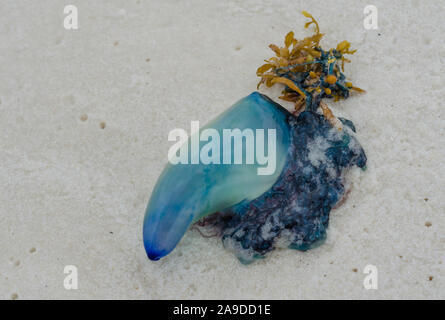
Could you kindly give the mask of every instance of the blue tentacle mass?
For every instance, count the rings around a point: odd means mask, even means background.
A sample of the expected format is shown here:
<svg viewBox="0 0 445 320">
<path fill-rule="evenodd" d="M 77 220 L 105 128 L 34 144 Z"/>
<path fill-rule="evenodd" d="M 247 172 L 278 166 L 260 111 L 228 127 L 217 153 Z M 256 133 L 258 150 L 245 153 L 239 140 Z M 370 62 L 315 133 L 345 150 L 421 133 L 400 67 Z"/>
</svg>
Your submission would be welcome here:
<svg viewBox="0 0 445 320">
<path fill-rule="evenodd" d="M 345 194 L 344 174 L 351 166 L 366 167 L 366 155 L 354 135 L 355 129 L 349 120 L 340 119 L 343 124 L 341 129 L 334 127 L 324 116 L 313 111 L 305 111 L 295 116 L 265 96 L 255 92 L 240 101 L 204 128 L 213 128 L 222 134 L 222 130 L 232 128 L 247 129 L 276 129 L 276 169 L 272 175 L 258 175 L 257 170 L 262 164 L 222 164 L 222 153 L 220 164 L 167 164 L 154 189 L 146 211 L 143 228 L 144 245 L 149 259 L 158 260 L 172 251 L 190 226 L 197 221 L 206 221 L 220 232 L 225 247 L 234 252 L 242 263 L 249 263 L 264 256 L 273 249 L 284 246 L 300 250 L 308 250 L 325 238 L 331 210 Z"/>
<path fill-rule="evenodd" d="M 288 152 L 286 165 L 276 183 L 265 193 L 253 201 L 242 207 L 230 208 L 216 216 L 215 223 L 222 231 L 224 246 L 234 252 L 241 262 L 246 264 L 252 262 L 256 258 L 263 258 L 266 253 L 279 246 L 305 251 L 318 245 L 325 239 L 329 220 L 329 213 L 342 197 L 345 192 L 343 181 L 344 171 L 352 165 L 364 168 L 366 161 L 365 153 L 354 137 L 350 135 L 353 127 L 339 131 L 331 126 L 323 116 L 313 112 L 303 112 L 296 118 L 290 116 L 289 121 L 291 128 L 291 145 Z"/>
</svg>

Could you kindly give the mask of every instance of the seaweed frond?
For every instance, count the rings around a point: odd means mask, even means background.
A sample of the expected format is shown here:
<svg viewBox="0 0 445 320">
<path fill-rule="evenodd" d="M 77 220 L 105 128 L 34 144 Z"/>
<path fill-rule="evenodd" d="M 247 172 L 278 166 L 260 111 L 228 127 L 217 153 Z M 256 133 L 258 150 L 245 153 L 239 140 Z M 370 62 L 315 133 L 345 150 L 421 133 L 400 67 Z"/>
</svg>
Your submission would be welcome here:
<svg viewBox="0 0 445 320">
<path fill-rule="evenodd" d="M 304 110 L 316 110 L 320 107 L 320 103 L 323 98 L 329 98 L 335 101 L 348 98 L 351 90 L 361 92 L 365 91 L 347 82 L 344 73 L 344 64 L 351 62 L 343 55 L 353 55 L 357 50 L 351 50 L 351 44 L 346 40 L 338 43 L 337 47 L 326 51 L 321 48 L 320 42 L 324 34 L 320 33 L 319 25 L 312 15 L 303 10 L 302 15 L 312 20 L 304 24 L 307 29 L 312 23 L 315 27 L 315 34 L 300 40 L 295 39 L 294 32 L 290 31 L 285 37 L 283 48 L 273 44 L 269 46 L 276 56 L 264 61 L 267 62 L 257 69 L 257 75 L 262 78 L 258 84 L 258 88 L 263 84 L 270 87 L 277 83 L 283 84 L 285 86 L 280 99 L 295 103 L 295 113 Z M 327 105 L 322 108 L 326 111 Z"/>
</svg>

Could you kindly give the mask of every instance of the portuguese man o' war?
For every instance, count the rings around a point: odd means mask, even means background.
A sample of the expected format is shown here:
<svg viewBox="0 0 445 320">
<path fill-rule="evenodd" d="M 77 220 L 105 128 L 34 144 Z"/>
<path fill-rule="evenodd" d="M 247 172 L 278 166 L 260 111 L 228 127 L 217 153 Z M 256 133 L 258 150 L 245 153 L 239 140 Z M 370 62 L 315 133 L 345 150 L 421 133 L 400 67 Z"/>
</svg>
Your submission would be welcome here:
<svg viewBox="0 0 445 320">
<path fill-rule="evenodd" d="M 354 166 L 366 169 L 366 156 L 355 136 L 355 127 L 350 120 L 335 117 L 322 98 L 348 99 L 350 90 L 364 91 L 349 84 L 341 71 L 344 63 L 349 61 L 342 55 L 354 53 L 346 41 L 341 42 L 336 49 L 325 51 L 319 47 L 321 36 L 317 23 L 309 13 L 302 13 L 313 20 L 305 25 L 316 24 L 316 35 L 302 40 L 294 40 L 292 31 L 285 37 L 285 47 L 270 46 L 277 56 L 258 69 L 257 73 L 261 78 L 260 84 L 264 83 L 269 86 L 279 83 L 286 85 L 281 99 L 295 103 L 295 111 L 291 112 L 261 93 L 255 92 L 239 101 L 196 134 L 208 129 L 222 137 L 226 129 L 252 130 L 256 132 L 274 130 L 274 147 L 267 143 L 262 146 L 264 155 L 274 153 L 274 169 L 268 174 L 258 174 L 258 170 L 264 167 L 264 163 L 255 159 L 252 163 L 224 164 L 224 153 L 214 154 L 215 150 L 211 151 L 213 158 L 219 160 L 213 163 L 188 163 L 168 164 L 155 185 L 145 215 L 143 227 L 143 239 L 146 252 L 150 260 L 157 260 L 169 254 L 177 245 L 188 229 L 195 225 L 204 225 L 214 229 L 216 235 L 221 236 L 224 247 L 233 252 L 242 263 L 247 264 L 265 256 L 274 249 L 285 247 L 305 251 L 321 244 L 325 238 L 331 209 L 340 203 L 346 192 L 346 173 Z M 247 139 L 234 139 L 230 146 L 232 155 L 243 148 L 258 151 L 260 145 Z M 192 144 L 192 136 L 184 145 L 186 149 Z M 206 144 L 201 138 L 198 143 L 200 148 Z M 265 143 L 272 138 L 266 135 Z M 247 150 L 242 156 L 247 158 Z"/>
</svg>

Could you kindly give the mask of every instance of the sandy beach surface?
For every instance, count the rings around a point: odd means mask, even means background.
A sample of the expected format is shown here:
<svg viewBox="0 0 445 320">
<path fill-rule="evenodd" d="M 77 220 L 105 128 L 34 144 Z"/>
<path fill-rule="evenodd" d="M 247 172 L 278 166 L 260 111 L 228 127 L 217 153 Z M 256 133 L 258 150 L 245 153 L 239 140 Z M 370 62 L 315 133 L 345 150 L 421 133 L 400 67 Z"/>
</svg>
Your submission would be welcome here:
<svg viewBox="0 0 445 320">
<path fill-rule="evenodd" d="M 378 30 L 365 30 L 363 9 L 370 1 L 268 1 L 260 0 L 198 1 L 123 1 L 20 1 L 0 2 L 0 256 L 0 299 L 81 299 L 99 298 L 166 299 L 266 299 L 335 298 L 346 299 L 445 298 L 445 172 L 443 164 L 445 156 L 445 44 L 445 1 L 372 1 L 378 9 Z M 345 204 L 331 213 L 327 240 L 323 246 L 306 252 L 275 250 L 268 258 L 247 266 L 241 265 L 232 254 L 224 249 L 219 238 L 204 238 L 196 231 L 190 230 L 170 255 L 156 263 L 147 259 L 142 242 L 142 224 L 144 212 L 153 187 L 166 162 L 169 147 L 168 134 L 174 128 L 190 129 L 192 119 L 206 123 L 241 98 L 256 90 L 256 68 L 274 53 L 267 47 L 272 42 L 281 45 L 286 32 L 293 30 L 297 39 L 313 34 L 303 28 L 306 18 L 300 12 L 305 9 L 316 17 L 325 36 L 322 45 L 327 48 L 348 39 L 357 50 L 344 74 L 368 92 L 337 103 L 327 101 L 335 114 L 352 120 L 357 128 L 357 136 L 368 156 L 367 171 L 351 172 L 352 189 Z M 78 30 L 65 30 L 63 23 L 66 4 L 75 4 L 78 9 Z M 64 287 L 65 265 L 78 268 L 78 290 L 68 290 Z M 378 289 L 364 289 L 365 269 L 370 264 L 378 269 Z M 276 100 L 280 89 L 261 89 Z"/>
</svg>

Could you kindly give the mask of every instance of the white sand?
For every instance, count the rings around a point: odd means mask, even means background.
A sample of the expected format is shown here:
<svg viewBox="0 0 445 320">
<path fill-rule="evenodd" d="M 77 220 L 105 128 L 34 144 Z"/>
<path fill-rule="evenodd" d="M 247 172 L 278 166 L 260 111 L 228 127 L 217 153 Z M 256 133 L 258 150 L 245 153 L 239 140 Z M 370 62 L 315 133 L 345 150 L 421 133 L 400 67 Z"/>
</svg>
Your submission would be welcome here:
<svg viewBox="0 0 445 320">
<path fill-rule="evenodd" d="M 445 298 L 445 208 L 444 191 L 445 47 L 443 42 L 445 1 L 372 1 L 379 8 L 379 31 L 368 31 L 363 28 L 363 8 L 369 1 L 268 1 L 74 1 L 79 10 L 79 30 L 69 32 L 63 28 L 63 2 L 55 1 L 2 1 L 0 7 L 0 298 L 133 298 L 140 299 L 163 298 Z M 311 33 L 303 28 L 306 19 L 299 13 L 306 9 L 317 18 L 325 37 L 324 48 L 347 38 L 359 50 L 346 68 L 346 74 L 368 93 L 337 104 L 329 102 L 336 115 L 351 119 L 357 127 L 358 137 L 368 155 L 368 171 L 352 175 L 353 188 L 346 203 L 332 213 L 327 242 L 322 247 L 303 253 L 290 250 L 274 251 L 268 259 L 245 267 L 222 247 L 220 238 L 204 239 L 195 231 L 189 231 L 175 250 L 166 258 L 156 262 L 147 260 L 142 243 L 142 218 L 153 186 L 164 165 L 171 142 L 166 138 L 172 128 L 189 128 L 192 119 L 205 123 L 256 88 L 256 68 L 273 54 L 266 45 L 280 42 L 291 28 L 299 39 Z M 76 265 L 79 273 L 79 290 L 64 290 L 64 265 Z M 363 269 L 368 263 L 378 267 L 378 290 L 365 290 Z M 262 91 L 275 97 L 279 91 Z"/>
</svg>

